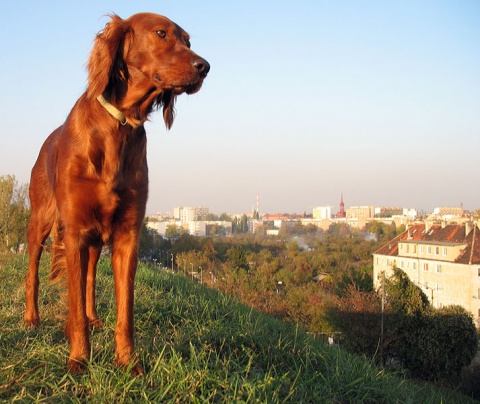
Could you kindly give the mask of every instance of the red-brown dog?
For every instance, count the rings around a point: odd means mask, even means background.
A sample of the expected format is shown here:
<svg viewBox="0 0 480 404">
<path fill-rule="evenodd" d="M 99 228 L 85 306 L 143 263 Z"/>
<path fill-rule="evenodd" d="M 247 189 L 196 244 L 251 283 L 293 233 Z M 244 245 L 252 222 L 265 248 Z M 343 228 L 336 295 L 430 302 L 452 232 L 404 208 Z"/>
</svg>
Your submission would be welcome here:
<svg viewBox="0 0 480 404">
<path fill-rule="evenodd" d="M 148 190 L 148 173 L 146 157 L 146 134 L 143 124 L 154 109 L 162 107 L 165 124 L 170 129 L 174 118 L 174 103 L 177 95 L 183 93 L 192 94 L 199 90 L 210 68 L 208 62 L 194 53 L 190 48 L 189 36 L 183 29 L 165 17 L 149 13 L 141 13 L 124 20 L 114 14 L 103 31 L 97 35 L 88 63 L 88 86 L 85 93 L 77 101 L 63 125 L 56 129 L 45 141 L 32 171 L 30 189 L 32 214 L 28 230 L 29 266 L 26 284 L 26 305 L 25 324 L 36 327 L 40 322 L 38 307 L 38 266 L 44 243 L 51 231 L 53 236 L 52 272 L 54 276 L 66 271 L 68 290 L 68 315 L 66 325 L 66 334 L 70 342 L 70 353 L 67 366 L 71 372 L 80 372 L 90 353 L 89 326 L 100 326 L 95 306 L 95 273 L 102 246 L 108 243 L 111 247 L 116 297 L 115 362 L 120 367 L 132 366 L 132 374 L 142 374 L 142 369 L 134 353 L 134 280 L 137 267 L 139 237 L 145 212 Z"/>
</svg>

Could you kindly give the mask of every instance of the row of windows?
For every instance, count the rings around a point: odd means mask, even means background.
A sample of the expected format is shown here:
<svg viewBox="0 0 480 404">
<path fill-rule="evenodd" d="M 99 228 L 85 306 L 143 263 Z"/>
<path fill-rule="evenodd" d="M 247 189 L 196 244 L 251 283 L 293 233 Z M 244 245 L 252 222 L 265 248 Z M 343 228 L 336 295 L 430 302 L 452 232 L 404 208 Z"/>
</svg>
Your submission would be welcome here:
<svg viewBox="0 0 480 404">
<path fill-rule="evenodd" d="M 447 256 L 448 252 L 448 248 L 446 247 L 434 246 L 427 246 L 421 245 L 420 244 L 419 249 L 420 254 L 425 254 L 425 249 L 427 254 L 432 255 L 432 251 L 436 255 L 440 255 L 441 251 L 443 256 Z M 402 251 L 405 245 L 405 252 L 408 253 L 416 253 L 417 249 L 417 245 L 415 244 L 407 244 L 399 243 L 399 246 Z"/>
<path fill-rule="evenodd" d="M 445 268 L 441 263 L 422 262 L 420 264 L 423 271 L 433 270 L 437 273 L 443 273 Z M 418 269 L 417 265 L 417 261 L 407 261 L 401 260 L 400 263 L 399 268 L 403 270 L 416 270 Z M 392 266 L 396 264 L 396 261 L 386 258 L 382 260 L 384 266 Z M 376 256 L 376 264 L 380 266 L 380 258 Z M 477 270 L 478 277 L 480 277 L 480 267 Z"/>
<path fill-rule="evenodd" d="M 439 263 L 425 262 L 420 263 L 422 271 L 428 271 L 432 269 L 437 273 L 443 273 L 445 266 Z M 410 269 L 417 270 L 417 261 L 407 261 L 401 260 L 400 263 L 399 268 L 403 270 Z M 396 265 L 396 260 L 392 260 L 387 258 L 382 259 L 377 256 L 376 259 L 376 265 L 381 265 L 389 267 L 395 265 Z M 480 277 L 480 266 L 477 270 L 478 277 Z"/>
<path fill-rule="evenodd" d="M 420 263 L 422 271 L 426 272 L 433 268 L 436 273 L 441 273 L 443 272 L 442 268 L 442 264 L 435 263 L 435 264 L 427 262 L 423 262 L 421 263 Z M 417 270 L 417 262 L 415 261 L 412 262 L 408 261 L 406 263 L 402 260 L 400 263 L 400 268 L 404 270 L 407 269 Z"/>
</svg>

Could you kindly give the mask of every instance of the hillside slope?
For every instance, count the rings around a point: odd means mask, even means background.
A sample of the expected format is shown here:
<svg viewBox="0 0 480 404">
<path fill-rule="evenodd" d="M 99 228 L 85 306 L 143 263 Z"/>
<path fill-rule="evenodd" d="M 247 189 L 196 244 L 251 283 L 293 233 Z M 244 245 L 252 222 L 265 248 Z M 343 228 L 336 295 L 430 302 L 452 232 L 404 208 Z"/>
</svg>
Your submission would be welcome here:
<svg viewBox="0 0 480 404">
<path fill-rule="evenodd" d="M 80 402 L 158 402 L 219 403 L 246 402 L 273 403 L 392 402 L 409 403 L 470 402 L 468 398 L 450 391 L 426 388 L 380 370 L 368 361 L 345 353 L 340 348 L 327 346 L 311 339 L 294 327 L 244 307 L 228 297 L 183 278 L 143 265 L 139 267 L 136 285 L 136 347 L 146 372 L 144 378 L 133 378 L 113 366 L 113 333 L 115 314 L 112 274 L 108 260 L 102 260 L 99 267 L 97 290 L 99 314 L 106 325 L 92 334 L 92 360 L 86 373 L 81 376 L 72 376 L 64 371 L 69 348 L 62 333 L 62 321 L 59 316 L 64 310 L 57 293 L 58 285 L 48 284 L 47 260 L 42 261 L 40 308 L 43 324 L 38 330 L 28 330 L 23 325 L 25 263 L 20 255 L 0 265 L 0 400 Z"/>
</svg>

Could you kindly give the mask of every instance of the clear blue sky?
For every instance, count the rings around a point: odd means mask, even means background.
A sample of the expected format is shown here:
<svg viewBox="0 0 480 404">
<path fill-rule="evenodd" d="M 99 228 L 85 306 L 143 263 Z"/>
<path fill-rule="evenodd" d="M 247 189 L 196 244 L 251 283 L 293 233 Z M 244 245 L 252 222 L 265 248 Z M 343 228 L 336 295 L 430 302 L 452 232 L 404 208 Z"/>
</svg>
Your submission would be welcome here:
<svg viewBox="0 0 480 404">
<path fill-rule="evenodd" d="M 166 131 L 159 113 L 147 124 L 150 185 L 149 213 L 172 210 L 175 205 L 208 206 L 214 213 L 250 211 L 259 193 L 260 212 L 311 212 L 312 206 L 338 205 L 342 191 L 346 205 L 402 206 L 430 211 L 436 206 L 460 206 L 470 210 L 480 209 L 480 0 L 346 1 L 317 0 L 307 1 L 182 1 L 15 1 L 1 2 L 0 110 L 2 114 L 0 157 L 0 175 L 13 174 L 21 182 L 28 182 L 30 169 L 46 136 L 61 124 L 86 85 L 85 66 L 95 33 L 102 29 L 108 19 L 103 15 L 114 12 L 124 18 L 142 10 L 167 15 L 191 34 L 192 48 L 211 63 L 211 72 L 199 93 L 178 98 L 176 121 L 171 131 Z"/>
</svg>

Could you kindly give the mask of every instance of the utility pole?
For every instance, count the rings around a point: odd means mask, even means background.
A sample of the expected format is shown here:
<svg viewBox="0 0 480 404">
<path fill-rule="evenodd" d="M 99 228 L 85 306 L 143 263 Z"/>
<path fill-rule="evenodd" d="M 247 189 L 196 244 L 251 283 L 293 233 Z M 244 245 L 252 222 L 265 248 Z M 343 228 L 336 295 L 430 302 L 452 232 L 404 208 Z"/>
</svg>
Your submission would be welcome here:
<svg viewBox="0 0 480 404">
<path fill-rule="evenodd" d="M 382 368 L 384 366 L 383 357 L 384 332 L 384 319 L 385 297 L 385 271 L 381 271 L 381 286 L 382 290 L 381 295 L 381 326 L 380 347 L 380 358 Z"/>
</svg>

